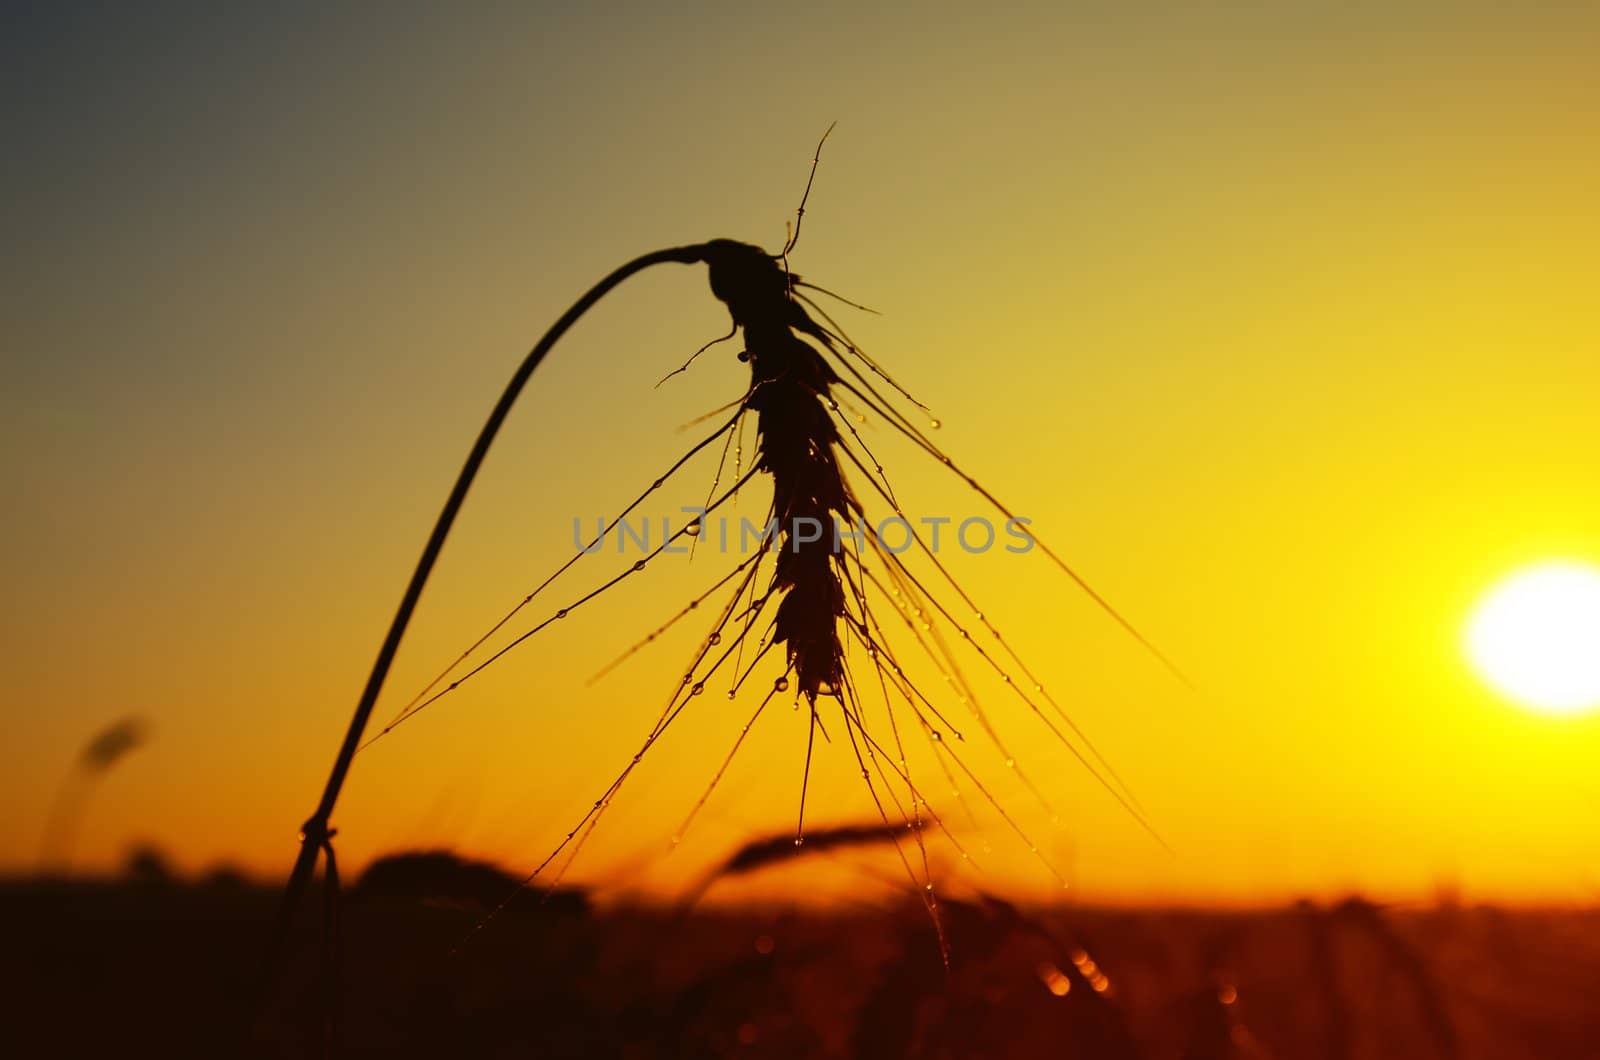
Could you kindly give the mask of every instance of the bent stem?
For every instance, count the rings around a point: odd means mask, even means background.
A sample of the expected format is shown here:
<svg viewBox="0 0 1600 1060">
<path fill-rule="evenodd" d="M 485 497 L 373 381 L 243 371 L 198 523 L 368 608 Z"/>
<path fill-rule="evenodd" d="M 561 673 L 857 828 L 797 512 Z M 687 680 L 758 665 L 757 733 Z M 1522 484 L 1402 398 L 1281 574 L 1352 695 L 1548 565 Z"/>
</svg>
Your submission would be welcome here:
<svg viewBox="0 0 1600 1060">
<path fill-rule="evenodd" d="M 708 244 L 661 249 L 641 256 L 615 269 L 572 305 L 531 350 L 509 382 L 479 434 L 433 528 L 385 638 L 354 713 L 318 805 L 299 831 L 301 846 L 282 899 L 266 967 L 267 988 L 276 980 L 296 910 L 314 871 L 320 850 L 331 852 L 329 822 L 343 784 L 393 660 L 416 605 L 466 495 L 493 440 L 531 375 L 554 345 L 589 308 L 626 279 L 652 265 L 671 262 L 693 264 L 707 259 Z"/>
</svg>

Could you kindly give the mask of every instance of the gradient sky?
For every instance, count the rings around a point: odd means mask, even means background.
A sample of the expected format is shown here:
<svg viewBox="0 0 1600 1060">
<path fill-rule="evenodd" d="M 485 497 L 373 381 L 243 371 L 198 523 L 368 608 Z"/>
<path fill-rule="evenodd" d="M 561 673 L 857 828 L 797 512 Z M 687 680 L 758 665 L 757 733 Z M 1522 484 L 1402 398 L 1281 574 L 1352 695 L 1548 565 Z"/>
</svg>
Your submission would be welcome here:
<svg viewBox="0 0 1600 1060">
<path fill-rule="evenodd" d="M 884 313 L 840 320 L 944 421 L 940 444 L 1014 507 L 1195 678 L 1197 694 L 1174 683 L 1038 555 L 967 557 L 958 573 L 1135 787 L 1173 852 L 1162 851 L 1013 704 L 992 705 L 1056 808 L 1054 820 L 977 747 L 972 764 L 1084 896 L 1225 901 L 1349 891 L 1424 897 L 1440 885 L 1505 900 L 1592 900 L 1599 886 L 1600 720 L 1530 714 L 1485 688 L 1463 661 L 1460 632 L 1474 601 L 1508 571 L 1553 556 L 1600 562 L 1600 302 L 1596 298 L 1600 16 L 1581 5 L 1448 4 L 1128 11 L 1121 3 L 877 14 L 822 8 L 586 6 L 582 14 L 381 4 L 248 10 L 8 5 L 1 30 L 3 463 L 8 489 L 0 740 L 0 867 L 30 868 L 51 798 L 82 742 L 116 716 L 148 717 L 154 739 L 107 777 L 82 827 L 79 865 L 105 869 L 136 839 L 159 842 L 189 869 L 226 861 L 285 872 L 400 590 L 473 434 L 521 354 L 570 301 L 613 265 L 653 247 L 723 236 L 779 246 L 821 131 L 834 121 L 793 268 Z M 727 323 L 699 267 L 648 272 L 599 305 L 540 370 L 472 493 L 377 710 L 386 717 L 569 553 L 572 517 L 610 514 L 690 444 L 682 424 L 739 395 L 747 371 L 721 346 L 659 390 L 652 384 Z M 335 819 L 349 864 L 400 846 L 445 843 L 531 869 L 631 755 L 673 685 L 697 629 L 655 645 L 594 688 L 585 679 L 727 568 L 705 554 L 630 581 L 359 757 Z M 792 827 L 804 745 L 803 712 L 764 719 L 685 844 L 665 850 L 750 708 L 712 695 L 657 747 L 576 866 L 576 879 L 667 894 L 743 837 Z M 1053 882 L 991 811 L 948 808 L 985 870 L 940 863 L 972 886 L 1043 895 Z M 914 511 L 981 515 L 969 490 L 880 430 L 868 435 Z M 820 749 L 808 816 L 819 823 L 871 814 L 844 746 Z M 701 462 L 654 513 L 702 499 L 713 468 Z M 550 607 L 614 571 L 614 555 L 578 566 Z"/>
</svg>

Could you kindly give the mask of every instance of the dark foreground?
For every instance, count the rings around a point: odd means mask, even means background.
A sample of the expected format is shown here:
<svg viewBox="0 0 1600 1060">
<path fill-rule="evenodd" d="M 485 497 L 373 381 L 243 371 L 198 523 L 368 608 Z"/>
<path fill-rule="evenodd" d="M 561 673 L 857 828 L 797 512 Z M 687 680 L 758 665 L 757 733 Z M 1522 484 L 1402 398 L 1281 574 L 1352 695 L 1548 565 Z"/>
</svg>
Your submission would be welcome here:
<svg viewBox="0 0 1600 1060">
<path fill-rule="evenodd" d="M 1383 910 L 1360 902 L 1237 913 L 1060 910 L 1031 913 L 983 900 L 944 904 L 952 966 L 947 974 L 921 904 L 833 916 L 776 912 L 679 916 L 664 910 L 593 912 L 576 893 L 516 904 L 451 956 L 482 911 L 472 890 L 368 882 L 345 892 L 338 1055 L 422 1057 L 1139 1057 L 1151 1060 L 1430 1058 L 1562 1060 L 1600 1055 L 1600 913 L 1475 909 Z M 319 914 L 307 918 L 287 978 L 263 1013 L 253 1005 L 259 959 L 276 893 L 232 879 L 195 886 L 149 880 L 111 884 L 15 883 L 0 885 L 6 1056 L 321 1056 L 325 1031 Z"/>
</svg>

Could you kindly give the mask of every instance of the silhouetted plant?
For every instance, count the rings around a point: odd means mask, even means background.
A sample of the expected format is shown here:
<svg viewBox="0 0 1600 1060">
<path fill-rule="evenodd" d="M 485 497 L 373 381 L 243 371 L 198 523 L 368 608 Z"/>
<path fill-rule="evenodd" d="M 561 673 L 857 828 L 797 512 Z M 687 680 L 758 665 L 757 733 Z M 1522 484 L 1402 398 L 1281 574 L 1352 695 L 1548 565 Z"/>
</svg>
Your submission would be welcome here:
<svg viewBox="0 0 1600 1060">
<path fill-rule="evenodd" d="M 742 335 L 751 381 L 732 403 L 715 414 L 732 413 L 620 511 L 601 538 L 702 451 L 722 440 L 722 458 L 701 514 L 685 522 L 650 552 L 468 667 L 478 650 L 586 553 L 582 549 L 513 606 L 371 739 L 376 740 L 457 689 L 521 643 L 645 568 L 673 544 L 700 535 L 706 521 L 758 474 L 770 478 L 776 533 L 663 627 L 670 626 L 717 592 L 725 600 L 636 753 L 560 842 L 522 881 L 531 884 L 566 850 L 569 865 L 635 767 L 689 705 L 722 673 L 728 700 L 735 698 L 774 649 L 773 676 L 756 682 L 757 705 L 678 835 L 688 827 L 769 703 L 788 692 L 809 718 L 794 845 L 805 843 L 805 803 L 816 734 L 836 722 L 877 813 L 937 928 L 938 902 L 923 833 L 930 828 L 967 857 L 911 772 L 904 728 L 925 740 L 944 773 L 976 791 L 1048 867 L 1049 861 L 967 764 L 957 746 L 966 740 L 955 719 L 916 683 L 907 667 L 915 656 L 938 672 L 1008 767 L 1047 808 L 1046 798 L 991 720 L 957 656 L 993 675 L 1137 822 L 1150 828 L 1125 784 L 906 518 L 884 470 L 855 427 L 869 415 L 950 470 L 1007 520 L 1015 514 L 930 440 L 938 421 L 853 341 L 811 295 L 827 293 L 789 270 L 821 150 L 820 143 L 791 234 L 779 254 L 727 238 L 649 253 L 613 271 L 564 314 L 524 360 L 483 428 L 433 530 L 377 658 L 318 806 L 302 828 L 302 847 L 285 896 L 285 919 L 311 875 L 319 851 L 332 852 L 329 818 L 417 599 L 488 447 L 533 370 L 575 320 L 612 288 L 643 269 L 666 262 L 707 264 L 712 293 L 727 306 L 733 323 L 728 335 L 702 346 L 680 372 L 714 344 Z M 924 567 L 920 571 L 877 539 L 847 472 L 908 527 Z M 1029 540 L 1169 669 L 1172 665 L 1043 541 Z M 871 661 L 870 684 L 863 685 L 845 664 L 845 644 L 852 643 Z M 734 443 L 753 414 L 757 452 L 746 468 Z M 868 718 L 872 700 L 881 700 L 887 727 Z M 735 462 L 730 485 L 718 492 L 731 448 Z M 840 531 L 813 538 L 798 532 L 801 525 Z M 909 836 L 914 850 L 902 850 L 899 836 Z"/>
</svg>

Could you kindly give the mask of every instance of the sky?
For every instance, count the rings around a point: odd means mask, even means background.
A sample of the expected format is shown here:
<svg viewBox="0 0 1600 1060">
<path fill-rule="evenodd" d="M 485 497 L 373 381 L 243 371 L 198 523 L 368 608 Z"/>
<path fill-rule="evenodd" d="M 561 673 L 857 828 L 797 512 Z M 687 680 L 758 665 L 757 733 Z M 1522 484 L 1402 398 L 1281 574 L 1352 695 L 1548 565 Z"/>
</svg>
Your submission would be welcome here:
<svg viewBox="0 0 1600 1060">
<path fill-rule="evenodd" d="M 406 578 L 480 422 L 524 352 L 573 299 L 614 266 L 647 250 L 722 236 L 779 248 L 824 129 L 828 138 L 790 266 L 882 315 L 835 307 L 850 333 L 941 420 L 938 444 L 1021 516 L 1190 676 L 1176 682 L 1039 554 L 951 555 L 952 571 L 1133 788 L 1164 845 L 1151 838 L 1003 688 L 984 697 L 1041 792 L 1031 795 L 992 748 L 969 736 L 968 761 L 1027 842 L 963 780 L 963 804 L 922 754 L 931 800 L 972 857 L 929 843 L 940 884 L 1017 894 L 1115 901 L 1247 902 L 1345 893 L 1539 902 L 1595 899 L 1600 715 L 1554 718 L 1525 710 L 1476 676 L 1461 649 L 1473 604 L 1510 572 L 1553 557 L 1600 564 L 1600 305 L 1593 297 L 1600 15 L 1579 5 L 1041 5 L 864 12 L 843 7 L 403 5 L 156 6 L 8 5 L 0 34 L 3 410 L 5 612 L 0 640 L 0 871 L 33 869 L 50 809 L 83 743 L 119 716 L 146 718 L 151 740 L 105 776 L 86 804 L 74 864 L 109 871 L 134 842 L 158 843 L 183 868 L 285 873 Z M 678 626 L 598 683 L 588 678 L 737 562 L 706 549 L 628 579 L 359 755 L 334 819 L 347 865 L 404 847 L 449 846 L 528 872 L 563 837 L 637 749 L 706 626 Z M 726 344 L 658 388 L 655 383 L 728 325 L 698 265 L 647 271 L 593 309 L 539 370 L 491 453 L 424 597 L 376 714 L 386 719 L 572 552 L 572 521 L 614 514 L 695 441 L 696 418 L 740 396 L 748 372 Z M 807 737 L 805 711 L 763 717 L 682 843 L 670 842 L 752 709 L 717 693 L 696 702 L 632 777 L 568 876 L 614 896 L 671 896 L 744 839 L 794 828 Z M 993 516 L 964 484 L 881 426 L 862 428 L 910 512 Z M 898 866 L 866 858 L 829 861 L 724 890 L 726 896 L 884 893 Z M 818 826 L 873 818 L 849 748 L 818 741 L 805 812 Z M 627 565 L 613 550 L 580 562 L 528 614 L 527 626 Z M 646 507 L 656 518 L 703 499 L 716 468 L 710 453 Z M 762 515 L 760 484 L 738 511 Z"/>
</svg>

